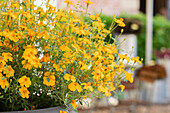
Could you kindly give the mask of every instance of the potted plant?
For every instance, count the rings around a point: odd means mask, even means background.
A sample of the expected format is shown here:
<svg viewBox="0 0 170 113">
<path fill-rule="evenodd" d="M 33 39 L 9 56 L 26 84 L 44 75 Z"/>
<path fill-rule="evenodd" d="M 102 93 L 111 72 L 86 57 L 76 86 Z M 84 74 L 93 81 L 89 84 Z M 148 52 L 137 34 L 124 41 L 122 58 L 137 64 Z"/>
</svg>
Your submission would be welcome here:
<svg viewBox="0 0 170 113">
<path fill-rule="evenodd" d="M 77 103 L 81 104 L 84 98 L 92 94 L 110 96 L 112 91 L 113 91 L 120 86 L 123 92 L 124 86 L 120 84 L 120 81 L 127 80 L 133 83 L 133 78 L 131 73 L 125 71 L 125 67 L 122 60 L 131 60 L 135 63 L 141 63 L 138 57 L 134 58 L 130 58 L 126 55 L 118 54 L 119 45 L 116 43 L 116 39 L 110 34 L 115 27 L 116 27 L 114 23 L 120 25 L 124 24 L 122 19 L 120 20 L 115 17 L 110 30 L 104 29 L 105 26 L 98 15 L 90 15 L 91 21 L 87 22 L 82 22 L 73 10 L 56 10 L 53 6 L 49 4 L 49 0 L 46 4 L 47 10 L 45 11 L 40 7 L 34 6 L 34 0 L 22 0 L 22 3 L 15 1 L 6 2 L 8 1 L 1 2 L 0 25 L 0 111 L 22 111 L 54 107 L 60 106 L 58 113 L 65 113 L 67 111 L 73 110 L 77 107 Z M 104 42 L 104 38 L 109 35 L 111 39 L 115 39 L 114 43 Z M 68 7 L 73 3 L 68 0 L 64 0 Z M 93 3 L 88 0 L 83 2 L 88 6 Z"/>
</svg>

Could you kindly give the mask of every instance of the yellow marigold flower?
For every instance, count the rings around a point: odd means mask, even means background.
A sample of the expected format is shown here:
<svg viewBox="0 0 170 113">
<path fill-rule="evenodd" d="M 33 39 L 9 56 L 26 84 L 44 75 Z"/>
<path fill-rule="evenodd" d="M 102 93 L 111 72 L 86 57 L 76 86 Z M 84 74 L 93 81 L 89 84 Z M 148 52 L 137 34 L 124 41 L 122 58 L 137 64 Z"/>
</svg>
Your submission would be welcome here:
<svg viewBox="0 0 170 113">
<path fill-rule="evenodd" d="M 100 92 L 105 92 L 106 89 L 104 84 L 103 84 L 99 86 L 98 89 Z"/>
<path fill-rule="evenodd" d="M 111 95 L 111 90 L 110 89 L 106 89 L 105 92 L 105 96 L 106 96 L 110 97 Z"/>
<path fill-rule="evenodd" d="M 100 39 L 104 38 L 102 37 L 97 34 L 95 37 L 95 38 Z"/>
<path fill-rule="evenodd" d="M 85 1 L 82 1 L 87 4 L 88 7 L 90 4 L 95 4 L 89 0 Z"/>
<path fill-rule="evenodd" d="M 6 78 L 2 77 L 0 77 L 0 85 L 3 90 L 5 87 L 9 87 L 9 84 Z"/>
<path fill-rule="evenodd" d="M 77 103 L 76 103 L 74 99 L 73 101 L 72 99 L 71 104 L 75 110 L 75 107 L 78 107 Z"/>
<path fill-rule="evenodd" d="M 4 66 L 5 64 L 1 62 L 0 63 L 0 72 L 2 72 L 4 68 Z"/>
<path fill-rule="evenodd" d="M 57 72 L 58 70 L 59 72 L 60 66 L 56 64 L 53 64 L 53 66 Z"/>
<path fill-rule="evenodd" d="M 9 39 L 12 41 L 17 42 L 18 40 L 17 35 L 16 37 L 16 33 L 12 32 L 10 32 L 9 35 Z"/>
<path fill-rule="evenodd" d="M 86 53 L 86 51 L 84 49 L 83 52 L 84 58 L 89 59 L 91 59 L 91 57 L 90 53 Z"/>
<path fill-rule="evenodd" d="M 110 73 L 106 75 L 106 78 L 108 81 L 112 81 L 114 79 L 115 75 L 114 71 L 113 73 Z"/>
<path fill-rule="evenodd" d="M 19 91 L 21 94 L 22 98 L 29 98 L 29 95 L 30 93 L 26 87 L 21 87 L 20 89 L 19 87 Z"/>
<path fill-rule="evenodd" d="M 84 65 L 79 69 L 84 70 L 88 70 L 88 66 L 86 64 L 82 64 Z"/>
<path fill-rule="evenodd" d="M 100 32 L 106 33 L 110 33 L 110 31 L 106 29 L 104 29 Z"/>
<path fill-rule="evenodd" d="M 24 86 L 28 88 L 31 84 L 30 78 L 25 76 L 22 76 L 18 81 L 22 87 L 23 86 L 26 85 Z"/>
<path fill-rule="evenodd" d="M 60 48 L 62 51 L 72 51 L 69 47 L 65 45 L 61 45 Z"/>
<path fill-rule="evenodd" d="M 133 83 L 133 79 L 134 80 L 132 76 L 134 74 L 126 72 L 125 73 L 125 79 L 129 81 L 131 82 L 129 83 Z"/>
<path fill-rule="evenodd" d="M 125 25 L 123 21 L 123 18 L 117 19 L 115 17 L 114 21 L 121 27 L 125 27 Z"/>
<path fill-rule="evenodd" d="M 11 53 L 2 53 L 2 54 L 3 59 L 7 62 L 9 58 L 9 61 L 12 61 L 13 60 L 12 55 Z"/>
<path fill-rule="evenodd" d="M 14 72 L 13 68 L 9 65 L 10 66 L 5 67 L 3 73 L 7 75 L 5 76 L 8 77 L 8 78 L 14 76 Z"/>
<path fill-rule="evenodd" d="M 49 39 L 49 35 L 47 31 L 42 31 L 41 33 L 43 34 L 44 38 L 45 39 Z"/>
<path fill-rule="evenodd" d="M 49 56 L 49 54 L 45 54 L 41 60 L 44 62 L 50 62 L 51 60 Z"/>
<path fill-rule="evenodd" d="M 76 82 L 73 82 L 69 84 L 68 87 L 71 91 L 75 91 L 77 88 L 78 92 L 81 92 L 82 91 L 82 87 Z"/>
<path fill-rule="evenodd" d="M 4 76 L 2 75 L 4 74 L 0 73 L 0 79 Z"/>
<path fill-rule="evenodd" d="M 70 72 L 73 76 L 74 73 L 74 67 L 71 67 Z"/>
<path fill-rule="evenodd" d="M 98 26 L 96 27 L 100 30 L 105 27 L 105 24 L 100 21 L 98 22 L 96 22 L 96 21 L 91 24 L 94 26 Z"/>
<path fill-rule="evenodd" d="M 61 111 L 60 109 L 59 113 L 68 113 L 65 111 Z"/>
<path fill-rule="evenodd" d="M 33 17 L 30 13 L 30 11 L 27 11 L 24 15 L 26 18 L 31 19 Z"/>
<path fill-rule="evenodd" d="M 54 86 L 55 84 L 55 78 L 54 73 L 49 72 L 45 72 L 45 76 L 43 78 L 43 84 L 44 84 L 48 86 Z"/>
<path fill-rule="evenodd" d="M 70 81 L 70 80 L 74 82 L 76 81 L 76 78 L 75 77 L 70 75 L 66 73 L 66 75 L 64 77 L 65 80 Z"/>
<path fill-rule="evenodd" d="M 99 20 L 100 16 L 99 18 L 99 14 L 95 14 L 97 15 L 90 15 L 90 18 L 93 20 Z"/>
<path fill-rule="evenodd" d="M 20 6 L 20 4 L 19 3 L 16 3 L 12 4 L 12 7 L 14 7 L 18 9 Z"/>
<path fill-rule="evenodd" d="M 68 0 L 65 0 L 64 3 L 68 3 L 66 4 L 70 5 L 68 4 L 73 5 L 72 1 Z"/>
<path fill-rule="evenodd" d="M 0 42 L 0 46 L 3 46 L 2 42 Z"/>
<path fill-rule="evenodd" d="M 26 49 L 24 52 L 22 57 L 30 62 L 33 60 L 31 59 L 35 59 L 35 55 L 33 53 L 32 49 Z"/>
<path fill-rule="evenodd" d="M 126 88 L 124 87 L 126 86 L 122 85 L 117 86 L 121 88 L 121 92 L 124 92 L 122 91 Z"/>
<path fill-rule="evenodd" d="M 92 71 L 93 77 L 93 79 L 97 80 L 97 81 L 105 76 L 103 74 L 100 70 L 96 69 L 93 73 Z"/>
<path fill-rule="evenodd" d="M 140 64 L 142 64 L 141 60 L 140 62 L 138 55 L 136 58 L 132 57 L 131 56 L 131 60 L 132 60 L 139 63 Z"/>
<path fill-rule="evenodd" d="M 123 60 L 125 59 L 129 62 L 130 62 L 130 58 L 126 55 L 128 54 L 123 55 L 123 54 L 118 53 L 119 58 Z"/>
<path fill-rule="evenodd" d="M 39 68 L 37 67 L 41 68 L 42 64 L 40 63 L 40 59 L 39 58 L 35 58 L 34 60 L 33 58 L 33 64 L 35 68 Z"/>
<path fill-rule="evenodd" d="M 31 70 L 33 66 L 28 62 L 25 60 L 24 60 L 21 62 L 23 66 L 23 68 L 30 70 Z"/>
<path fill-rule="evenodd" d="M 89 89 L 92 93 L 93 91 L 93 89 L 90 82 L 86 83 L 82 83 L 81 85 L 84 85 L 84 89 Z"/>
</svg>

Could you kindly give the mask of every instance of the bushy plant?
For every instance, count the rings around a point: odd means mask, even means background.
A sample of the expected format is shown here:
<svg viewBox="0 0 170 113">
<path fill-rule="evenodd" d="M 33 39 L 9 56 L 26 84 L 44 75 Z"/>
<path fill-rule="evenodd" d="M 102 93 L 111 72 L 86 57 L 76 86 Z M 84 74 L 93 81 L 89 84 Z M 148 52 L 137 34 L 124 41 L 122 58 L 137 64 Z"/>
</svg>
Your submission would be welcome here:
<svg viewBox="0 0 170 113">
<path fill-rule="evenodd" d="M 22 2 L 14 1 L 9 2 L 5 1 L 1 2 L 0 23 L 0 111 L 7 111 L 26 110 L 35 109 L 58 106 L 71 110 L 77 107 L 77 102 L 82 103 L 83 98 L 87 97 L 92 94 L 99 95 L 111 96 L 111 92 L 120 87 L 123 92 L 124 87 L 119 81 L 126 80 L 133 82 L 132 74 L 125 70 L 125 64 L 123 64 L 123 60 L 134 61 L 133 63 L 141 63 L 138 57 L 134 58 L 130 58 L 126 55 L 117 54 L 119 47 L 115 40 L 112 44 L 103 41 L 108 34 L 112 40 L 113 38 L 111 31 L 118 25 L 124 25 L 123 20 L 114 18 L 112 26 L 109 30 L 105 29 L 105 25 L 97 13 L 97 15 L 90 15 L 91 21 L 87 22 L 81 21 L 74 10 L 69 9 L 65 10 L 58 9 L 58 10 L 47 2 L 46 5 L 47 10 L 46 11 L 42 8 L 34 5 L 34 0 L 22 0 Z M 73 3 L 68 0 L 64 0 L 68 7 Z M 92 2 L 88 0 L 84 1 L 88 7 Z M 117 22 L 117 25 L 113 24 Z"/>
</svg>

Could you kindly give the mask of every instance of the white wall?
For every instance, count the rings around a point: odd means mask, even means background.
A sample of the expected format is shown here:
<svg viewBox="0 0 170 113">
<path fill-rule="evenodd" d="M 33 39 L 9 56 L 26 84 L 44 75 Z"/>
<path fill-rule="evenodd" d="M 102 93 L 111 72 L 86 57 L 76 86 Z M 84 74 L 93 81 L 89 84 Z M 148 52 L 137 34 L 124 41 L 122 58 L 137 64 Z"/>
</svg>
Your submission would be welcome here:
<svg viewBox="0 0 170 113">
<path fill-rule="evenodd" d="M 36 0 L 35 3 L 35 5 L 43 7 L 44 10 L 46 10 L 45 4 L 46 6 L 45 2 L 46 4 L 47 0 Z M 51 5 L 56 7 L 57 10 L 57 0 L 50 0 L 50 2 L 49 2 Z"/>
</svg>

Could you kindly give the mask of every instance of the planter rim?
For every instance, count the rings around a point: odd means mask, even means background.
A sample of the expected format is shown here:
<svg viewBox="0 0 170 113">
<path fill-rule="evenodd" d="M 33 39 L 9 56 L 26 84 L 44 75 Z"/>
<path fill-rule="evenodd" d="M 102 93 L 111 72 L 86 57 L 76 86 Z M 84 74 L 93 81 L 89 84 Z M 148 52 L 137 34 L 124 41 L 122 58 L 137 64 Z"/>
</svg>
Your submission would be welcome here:
<svg viewBox="0 0 170 113">
<path fill-rule="evenodd" d="M 62 111 L 67 111 L 62 108 L 62 107 L 50 107 L 50 108 L 36 109 L 36 110 L 27 110 L 27 111 L 7 111 L 7 112 L 0 112 L 0 113 L 34 113 L 34 112 L 36 113 L 39 112 L 39 113 L 58 113 L 61 109 Z M 52 111 L 50 112 L 50 111 Z M 67 112 L 68 112 L 68 111 Z"/>
</svg>

